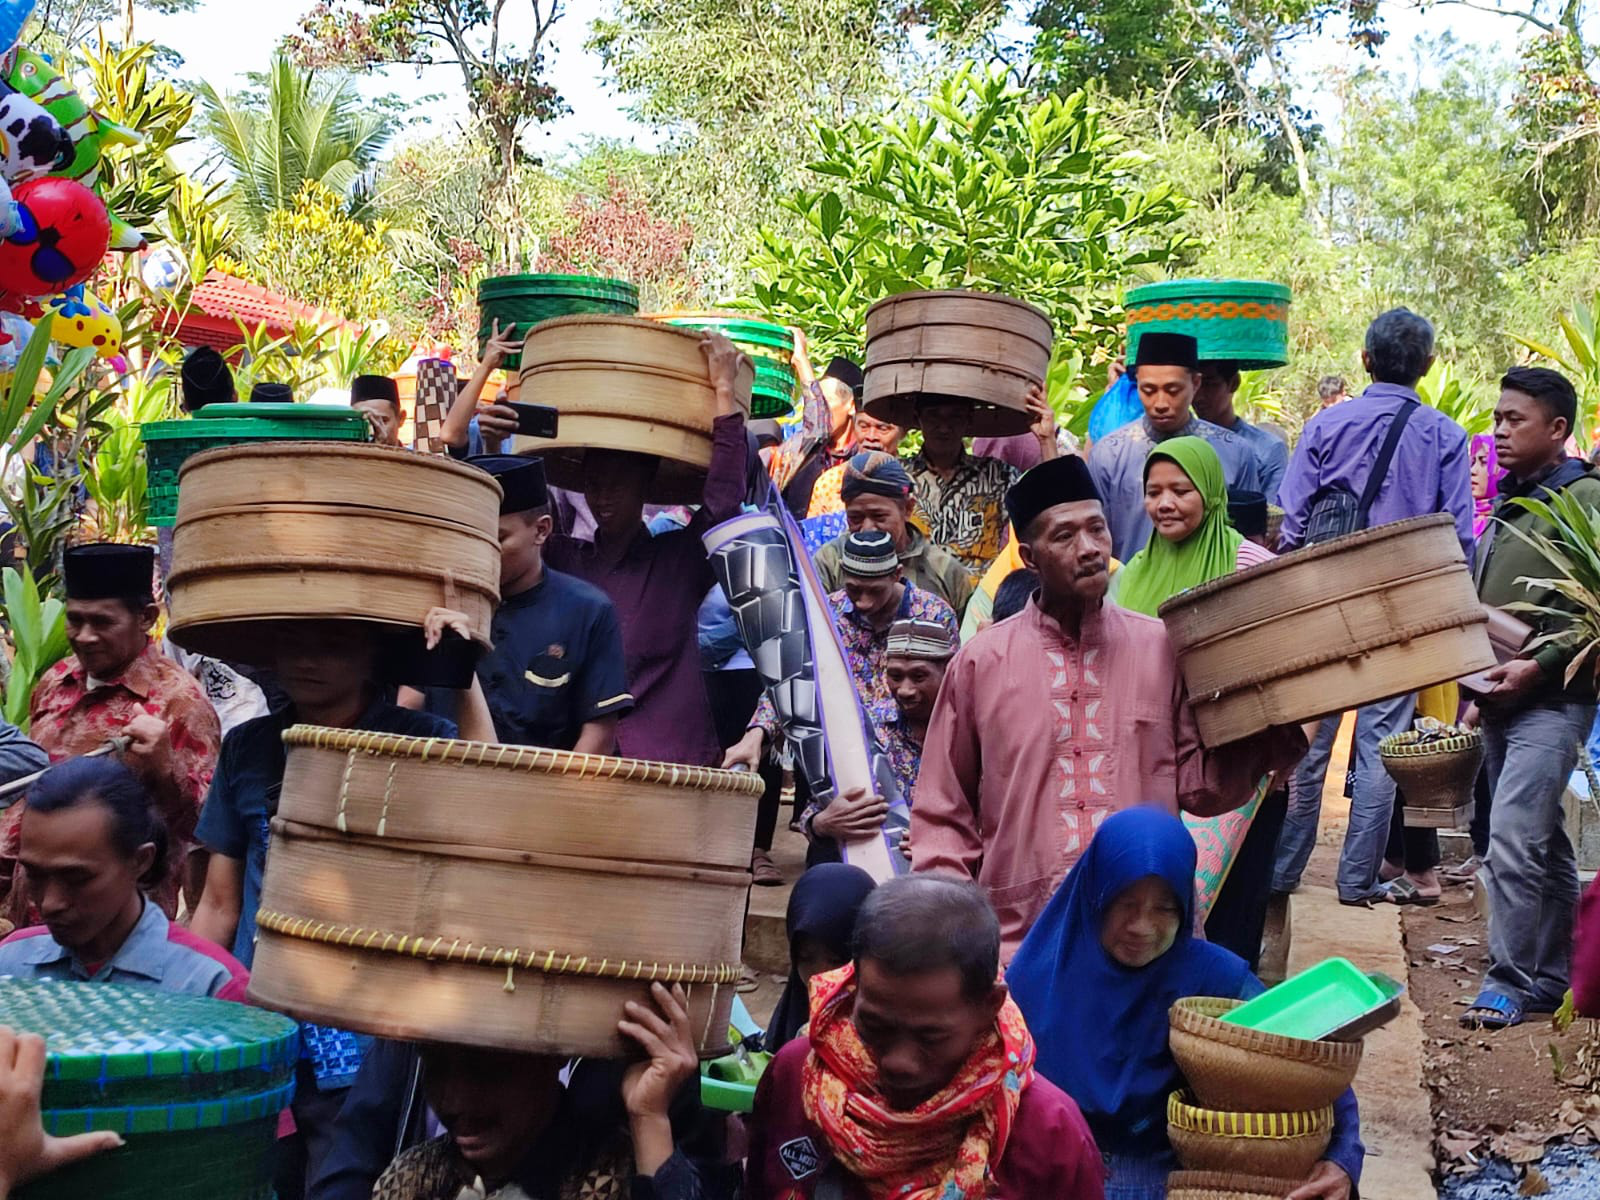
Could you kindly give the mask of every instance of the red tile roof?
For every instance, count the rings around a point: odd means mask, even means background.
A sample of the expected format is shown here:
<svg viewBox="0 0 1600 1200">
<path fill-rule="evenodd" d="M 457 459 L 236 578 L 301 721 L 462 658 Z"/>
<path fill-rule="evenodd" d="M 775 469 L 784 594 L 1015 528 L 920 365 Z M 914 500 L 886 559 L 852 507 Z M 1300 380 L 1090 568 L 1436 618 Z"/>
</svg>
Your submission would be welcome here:
<svg viewBox="0 0 1600 1200">
<path fill-rule="evenodd" d="M 179 322 L 177 310 L 169 309 L 162 314 L 161 327 L 170 333 L 175 328 L 180 341 L 189 346 L 209 345 L 225 350 L 241 344 L 243 340 L 238 323 L 252 329 L 264 324 L 274 337 L 292 333 L 296 321 L 345 329 L 358 335 L 362 327 L 333 313 L 281 295 L 241 279 L 214 270 L 193 290 L 191 306 Z"/>
</svg>

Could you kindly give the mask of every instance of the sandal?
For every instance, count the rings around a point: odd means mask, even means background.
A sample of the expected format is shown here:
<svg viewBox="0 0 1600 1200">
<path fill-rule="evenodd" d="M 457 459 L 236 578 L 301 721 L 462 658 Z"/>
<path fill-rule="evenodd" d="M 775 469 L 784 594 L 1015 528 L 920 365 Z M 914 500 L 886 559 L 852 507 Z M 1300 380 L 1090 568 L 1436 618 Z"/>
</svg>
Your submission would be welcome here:
<svg viewBox="0 0 1600 1200">
<path fill-rule="evenodd" d="M 1397 905 L 1410 905 L 1425 907 L 1437 905 L 1441 900 L 1441 895 L 1424 893 L 1412 880 L 1403 876 L 1380 885 L 1383 899 Z"/>
<path fill-rule="evenodd" d="M 751 865 L 752 881 L 755 886 L 772 887 L 783 885 L 783 876 L 768 852 L 757 849 L 753 852 Z"/>
<path fill-rule="evenodd" d="M 1508 1028 L 1522 1023 L 1524 1016 L 1524 1007 L 1509 997 L 1486 989 L 1481 991 L 1470 1007 L 1459 1019 L 1460 1026 L 1492 1031 Z"/>
<path fill-rule="evenodd" d="M 1474 879 L 1484 864 L 1484 859 L 1474 854 L 1465 861 L 1452 867 L 1446 868 L 1440 871 L 1441 878 L 1447 884 L 1466 884 Z"/>
</svg>

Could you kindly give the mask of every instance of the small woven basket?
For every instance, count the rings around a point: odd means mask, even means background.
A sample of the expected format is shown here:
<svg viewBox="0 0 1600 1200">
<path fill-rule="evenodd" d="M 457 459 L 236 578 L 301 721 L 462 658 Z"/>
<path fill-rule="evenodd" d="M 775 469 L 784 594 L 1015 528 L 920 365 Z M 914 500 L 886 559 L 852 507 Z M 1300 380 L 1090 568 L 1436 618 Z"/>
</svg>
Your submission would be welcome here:
<svg viewBox="0 0 1600 1200">
<path fill-rule="evenodd" d="M 1221 1111 L 1195 1106 L 1184 1092 L 1173 1092 L 1168 1101 L 1168 1137 L 1181 1163 L 1190 1170 L 1230 1171 L 1284 1178 L 1306 1178 L 1331 1141 L 1333 1114 L 1331 1105 L 1307 1112 L 1267 1113 Z"/>
<path fill-rule="evenodd" d="M 1226 1172 L 1204 1171 L 1180 1171 L 1170 1174 L 1167 1185 L 1167 1200 L 1281 1200 L 1304 1183 L 1304 1179 L 1290 1180 Z"/>
<path fill-rule="evenodd" d="M 1405 818 L 1407 825 L 1426 827 L 1453 827 L 1456 823 L 1456 812 L 1472 803 L 1474 782 L 1481 766 L 1484 752 L 1481 734 L 1475 729 L 1455 736 L 1425 741 L 1417 731 L 1406 731 L 1384 738 L 1379 745 L 1380 760 L 1404 796 Z"/>
<path fill-rule="evenodd" d="M 1224 1022 L 1218 1018 L 1240 1005 L 1241 1000 L 1192 996 L 1176 1002 L 1170 1010 L 1169 1049 L 1201 1105 L 1226 1111 L 1262 1113 L 1303 1112 L 1328 1106 L 1351 1085 L 1362 1057 L 1363 1042 L 1314 1041 L 1269 1034 Z"/>
</svg>

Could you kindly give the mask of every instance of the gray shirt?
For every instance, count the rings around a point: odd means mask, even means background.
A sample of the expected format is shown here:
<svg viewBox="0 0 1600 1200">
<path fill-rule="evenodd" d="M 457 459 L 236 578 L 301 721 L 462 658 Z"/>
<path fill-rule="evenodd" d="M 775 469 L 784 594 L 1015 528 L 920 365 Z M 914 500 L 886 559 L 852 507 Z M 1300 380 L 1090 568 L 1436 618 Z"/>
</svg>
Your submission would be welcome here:
<svg viewBox="0 0 1600 1200">
<path fill-rule="evenodd" d="M 1219 454 L 1229 492 L 1263 491 L 1251 443 L 1239 434 L 1193 416 L 1187 425 L 1172 434 L 1158 434 L 1145 416 L 1120 428 L 1091 445 L 1088 466 L 1101 497 L 1113 539 L 1115 556 L 1125 563 L 1145 545 L 1153 526 L 1144 508 L 1144 465 L 1152 446 L 1171 437 L 1196 436 L 1207 440 Z"/>
<path fill-rule="evenodd" d="M 1280 486 L 1288 465 L 1289 449 L 1285 441 L 1267 430 L 1251 424 L 1241 418 L 1228 431 L 1245 439 L 1250 446 L 1255 459 L 1259 486 L 1257 490 L 1263 494 L 1268 504 L 1277 505 Z"/>
</svg>

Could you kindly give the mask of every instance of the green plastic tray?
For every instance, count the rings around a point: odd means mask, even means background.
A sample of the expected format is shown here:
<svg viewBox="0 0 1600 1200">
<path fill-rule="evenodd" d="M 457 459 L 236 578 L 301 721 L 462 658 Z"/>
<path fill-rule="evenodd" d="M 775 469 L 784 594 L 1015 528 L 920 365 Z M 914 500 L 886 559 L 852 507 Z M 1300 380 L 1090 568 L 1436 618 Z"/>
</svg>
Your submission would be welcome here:
<svg viewBox="0 0 1600 1200">
<path fill-rule="evenodd" d="M 286 421 L 296 423 L 316 423 L 327 422 L 364 424 L 365 420 L 359 412 L 344 407 L 326 404 L 292 403 L 244 403 L 206 405 L 194 414 L 194 418 L 202 421 L 237 419 Z"/>
<path fill-rule="evenodd" d="M 757 1085 L 716 1080 L 702 1073 L 701 1078 L 701 1098 L 703 1106 L 720 1112 L 744 1114 L 752 1111 Z"/>
<path fill-rule="evenodd" d="M 1266 1033 L 1308 1040 L 1319 1040 L 1389 1003 L 1398 994 L 1364 973 L 1347 959 L 1336 957 L 1324 961 L 1274 987 L 1221 1017 L 1223 1021 Z"/>
<path fill-rule="evenodd" d="M 1168 281 L 1129 289 L 1125 301 L 1128 326 L 1128 359 L 1134 361 L 1143 333 L 1153 331 L 1181 333 L 1197 338 L 1201 360 L 1233 360 L 1242 369 L 1268 369 L 1286 365 L 1289 359 L 1288 317 L 1292 292 L 1287 286 L 1264 281 L 1197 279 Z"/>
</svg>

